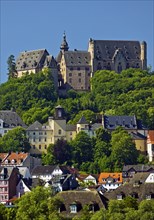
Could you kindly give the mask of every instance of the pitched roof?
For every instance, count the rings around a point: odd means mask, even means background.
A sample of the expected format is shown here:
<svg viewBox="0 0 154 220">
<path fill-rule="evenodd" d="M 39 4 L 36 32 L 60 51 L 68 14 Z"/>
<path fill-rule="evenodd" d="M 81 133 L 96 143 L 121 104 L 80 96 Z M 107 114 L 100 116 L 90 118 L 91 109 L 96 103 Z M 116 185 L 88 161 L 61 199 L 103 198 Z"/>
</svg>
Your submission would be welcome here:
<svg viewBox="0 0 154 220">
<path fill-rule="evenodd" d="M 145 183 L 145 182 L 147 178 L 150 174 L 149 172 L 141 172 L 134 174 L 133 178 L 131 178 L 130 177 L 129 182 L 133 184 L 133 183 L 140 182 Z"/>
<path fill-rule="evenodd" d="M 109 179 L 114 181 L 118 183 L 122 183 L 122 173 L 100 173 L 98 180 L 99 184 L 106 183 Z"/>
<path fill-rule="evenodd" d="M 76 125 L 68 124 L 66 124 L 66 131 L 76 131 Z"/>
<path fill-rule="evenodd" d="M 12 152 L 9 154 L 8 155 L 3 162 L 2 165 L 7 165 L 7 164 L 9 165 L 13 164 L 11 165 L 19 165 L 23 163 L 25 159 L 29 156 L 29 153 L 25 153 L 21 152 L 18 153 Z"/>
<path fill-rule="evenodd" d="M 146 137 L 143 135 L 137 132 L 137 133 L 132 132 L 130 133 L 133 139 L 136 140 L 146 140 Z"/>
<path fill-rule="evenodd" d="M 147 172 L 153 170 L 154 170 L 154 165 L 140 164 L 136 164 L 138 165 L 127 165 L 123 167 L 123 172 L 128 172 L 133 169 L 134 171 L 139 172 Z"/>
<path fill-rule="evenodd" d="M 137 124 L 136 117 L 134 116 L 108 116 L 104 115 L 103 118 L 103 125 L 105 129 L 116 129 L 117 126 L 121 126 L 125 128 L 126 129 L 137 129 Z"/>
<path fill-rule="evenodd" d="M 147 143 L 149 143 L 154 144 L 154 130 L 149 130 L 148 132 L 147 139 Z"/>
<path fill-rule="evenodd" d="M 90 67 L 91 63 L 90 65 L 90 53 L 86 51 L 80 51 L 76 50 L 74 51 L 65 51 L 64 53 L 65 63 L 66 61 L 66 66 L 86 66 Z"/>
<path fill-rule="evenodd" d="M 117 40 L 92 40 L 91 38 L 91 40 L 94 44 L 94 53 L 97 60 L 97 56 L 99 55 L 99 57 L 98 58 L 107 60 L 112 59 L 117 49 L 121 49 L 126 59 L 133 60 L 140 60 L 140 56 L 141 52 L 140 42 L 139 41 L 135 41 Z"/>
<path fill-rule="evenodd" d="M 42 130 L 42 124 L 40 122 L 36 121 L 25 130 L 30 131 L 37 131 L 40 130 L 38 131 Z"/>
<path fill-rule="evenodd" d="M 41 166 L 43 165 L 39 165 L 35 167 L 34 168 L 32 171 L 32 176 L 35 175 L 43 175 L 52 174 L 52 173 L 57 166 L 58 165 L 49 165 Z"/>
<path fill-rule="evenodd" d="M 117 195 L 129 196 L 135 195 L 138 200 L 140 201 L 146 199 L 146 196 L 149 195 L 153 194 L 154 196 L 154 184 L 152 183 L 141 183 L 137 184 L 127 183 L 125 184 L 120 186 L 116 189 L 113 191 L 109 192 L 105 192 L 104 195 L 106 198 L 110 200 L 111 199 L 117 199 Z"/>
<path fill-rule="evenodd" d="M 38 49 L 40 50 L 25 51 L 20 53 L 20 54 L 16 61 L 16 65 L 17 71 L 21 71 L 38 68 L 38 67 L 40 68 L 44 66 L 44 62 L 46 58 L 49 54 L 46 49 Z"/>
<path fill-rule="evenodd" d="M 27 127 L 18 114 L 13 110 L 0 110 L 0 118 L 4 123 L 3 122 L 3 127 L 9 128 L 13 128 L 19 126 L 26 128 Z"/>
<path fill-rule="evenodd" d="M 9 154 L 7 153 L 0 153 L 0 163 L 2 163 Z"/>
<path fill-rule="evenodd" d="M 77 123 L 78 124 L 88 124 L 88 123 L 85 118 L 86 117 L 82 116 Z"/>
<path fill-rule="evenodd" d="M 68 190 L 70 191 L 63 191 L 59 193 L 58 192 L 58 197 L 60 197 L 65 207 L 65 211 L 63 211 L 60 213 L 71 215 L 70 210 L 70 205 L 73 204 L 79 204 L 81 207 L 82 209 L 85 205 L 92 204 L 97 204 L 98 209 L 103 208 L 107 205 L 106 204 L 104 197 L 97 192 L 96 190 L 90 191 L 80 191 L 72 190 L 74 191 Z M 80 213 L 80 209 L 79 212 L 77 213 Z"/>
</svg>

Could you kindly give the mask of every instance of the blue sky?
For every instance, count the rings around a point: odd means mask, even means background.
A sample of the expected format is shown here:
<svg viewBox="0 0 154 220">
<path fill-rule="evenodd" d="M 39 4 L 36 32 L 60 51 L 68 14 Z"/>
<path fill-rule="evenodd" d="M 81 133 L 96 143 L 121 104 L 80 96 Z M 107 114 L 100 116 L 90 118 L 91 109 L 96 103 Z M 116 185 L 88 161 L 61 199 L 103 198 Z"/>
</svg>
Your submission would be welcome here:
<svg viewBox="0 0 154 220">
<path fill-rule="evenodd" d="M 89 37 L 98 40 L 133 40 L 146 41 L 148 48 L 148 64 L 154 69 L 154 0 L 124 0 L 119 1 L 115 0 L 101 1 L 72 1 L 58 1 L 46 0 L 42 1 L 32 0 L 15 0 L 0 0 L 0 65 L 1 83 L 7 81 L 7 59 L 12 53 L 16 59 L 20 52 L 27 50 L 43 49 L 43 48 L 47 49 L 49 53 L 56 57 L 58 53 L 62 39 L 63 32 L 66 31 L 67 40 L 71 51 L 76 48 L 76 49 L 87 50 Z"/>
</svg>

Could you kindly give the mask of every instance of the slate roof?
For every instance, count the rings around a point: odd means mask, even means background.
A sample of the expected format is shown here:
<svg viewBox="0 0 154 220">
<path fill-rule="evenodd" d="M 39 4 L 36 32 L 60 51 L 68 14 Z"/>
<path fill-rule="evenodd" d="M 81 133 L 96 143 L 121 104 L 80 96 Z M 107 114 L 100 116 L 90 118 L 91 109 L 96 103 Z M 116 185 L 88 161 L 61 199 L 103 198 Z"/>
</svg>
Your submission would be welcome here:
<svg viewBox="0 0 154 220">
<path fill-rule="evenodd" d="M 52 173 L 57 166 L 58 165 L 49 165 L 41 166 L 43 165 L 39 165 L 35 167 L 34 168 L 32 171 L 32 175 L 31 173 L 32 176 L 37 175 L 45 175 L 52 174 Z"/>
<path fill-rule="evenodd" d="M 78 124 L 88 124 L 88 123 L 83 115 L 77 123 Z"/>
<path fill-rule="evenodd" d="M 134 170 L 137 172 L 148 172 L 153 170 L 154 172 L 154 165 L 146 165 L 142 164 L 139 164 L 135 165 L 127 165 L 123 167 L 123 172 L 128 172 L 133 169 Z"/>
<path fill-rule="evenodd" d="M 90 67 L 90 53 L 86 51 L 81 51 L 75 50 L 77 51 L 65 51 L 64 56 L 66 64 L 66 66 L 86 66 Z"/>
<path fill-rule="evenodd" d="M 25 130 L 30 131 L 37 131 L 40 130 L 38 131 L 42 130 L 42 124 L 40 122 L 36 121 Z"/>
<path fill-rule="evenodd" d="M 66 126 L 66 131 L 76 131 L 76 125 L 68 124 Z"/>
<path fill-rule="evenodd" d="M 5 128 L 13 128 L 19 126 L 26 128 L 27 127 L 25 123 L 22 120 L 18 114 L 13 110 L 0 110 L 0 120 L 1 118 L 4 123 L 3 124 L 4 129 Z"/>
<path fill-rule="evenodd" d="M 16 61 L 16 65 L 17 71 L 28 70 L 30 69 L 41 68 L 44 66 L 44 61 L 45 63 L 46 56 L 50 55 L 49 54 L 46 49 L 38 49 L 40 50 L 25 51 L 20 53 L 20 54 Z"/>
<path fill-rule="evenodd" d="M 123 53 L 127 60 L 140 60 L 141 51 L 140 42 L 138 41 L 134 41 L 116 40 L 94 40 L 91 39 L 92 42 L 93 40 L 94 45 L 94 50 L 95 58 L 98 59 L 103 59 L 107 60 L 112 59 L 117 49 L 121 49 Z"/>
<path fill-rule="evenodd" d="M 138 172 L 140 173 L 135 173 L 132 179 L 131 177 L 129 180 L 129 183 L 133 183 L 132 184 L 137 182 L 144 183 L 145 183 L 146 180 L 150 174 L 149 172 Z"/>
<path fill-rule="evenodd" d="M 56 68 L 57 70 L 57 63 L 53 56 L 49 55 L 48 57 L 47 55 L 44 63 L 44 66 L 50 68 Z"/>
<path fill-rule="evenodd" d="M 145 129 L 141 122 L 142 121 L 137 121 L 135 115 L 133 116 L 110 116 L 104 115 L 103 118 L 103 127 L 106 129 L 116 129 L 117 126 L 121 126 L 126 129 L 128 130 L 135 129 L 133 130 L 138 129 Z"/>
</svg>

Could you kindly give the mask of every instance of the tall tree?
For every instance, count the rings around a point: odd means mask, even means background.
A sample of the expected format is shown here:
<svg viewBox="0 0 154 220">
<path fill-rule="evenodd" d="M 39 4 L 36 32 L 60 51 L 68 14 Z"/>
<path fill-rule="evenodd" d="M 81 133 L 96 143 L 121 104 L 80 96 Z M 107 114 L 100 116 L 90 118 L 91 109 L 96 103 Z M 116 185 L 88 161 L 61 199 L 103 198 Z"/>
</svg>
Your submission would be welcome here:
<svg viewBox="0 0 154 220">
<path fill-rule="evenodd" d="M 10 55 L 7 61 L 8 67 L 8 79 L 16 77 L 16 72 L 17 74 L 16 70 L 16 66 L 15 59 L 14 55 Z"/>
</svg>

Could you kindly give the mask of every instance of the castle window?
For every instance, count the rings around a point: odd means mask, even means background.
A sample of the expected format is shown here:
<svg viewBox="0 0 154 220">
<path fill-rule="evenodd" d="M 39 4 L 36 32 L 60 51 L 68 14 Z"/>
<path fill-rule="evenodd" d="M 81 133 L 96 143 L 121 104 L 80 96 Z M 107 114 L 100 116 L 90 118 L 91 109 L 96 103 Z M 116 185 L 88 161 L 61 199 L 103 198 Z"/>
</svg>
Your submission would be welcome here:
<svg viewBox="0 0 154 220">
<path fill-rule="evenodd" d="M 78 82 L 81 83 L 81 78 L 79 78 Z"/>
<path fill-rule="evenodd" d="M 81 73 L 78 73 L 78 76 L 81 76 Z"/>
<path fill-rule="evenodd" d="M 85 70 L 88 71 L 89 71 L 89 67 L 86 67 Z"/>
<path fill-rule="evenodd" d="M 35 145 L 33 145 L 33 149 L 35 149 Z"/>
<path fill-rule="evenodd" d="M 33 142 L 35 142 L 35 138 L 33 138 Z"/>
<path fill-rule="evenodd" d="M 35 135 L 35 132 L 33 132 L 33 135 Z"/>
<path fill-rule="evenodd" d="M 39 149 L 41 149 L 41 145 L 39 145 Z"/>
<path fill-rule="evenodd" d="M 47 140 L 45 137 L 44 139 L 45 143 Z"/>
<path fill-rule="evenodd" d="M 72 83 L 72 78 L 69 78 L 69 83 Z"/>
<path fill-rule="evenodd" d="M 80 70 L 80 67 L 78 67 L 77 70 Z"/>
<path fill-rule="evenodd" d="M 44 149 L 47 149 L 47 145 L 46 146 L 45 144 Z"/>
<path fill-rule="evenodd" d="M 69 73 L 70 78 L 72 75 L 72 73 Z"/>
<path fill-rule="evenodd" d="M 41 142 L 41 138 L 39 138 L 39 142 Z"/>
</svg>

